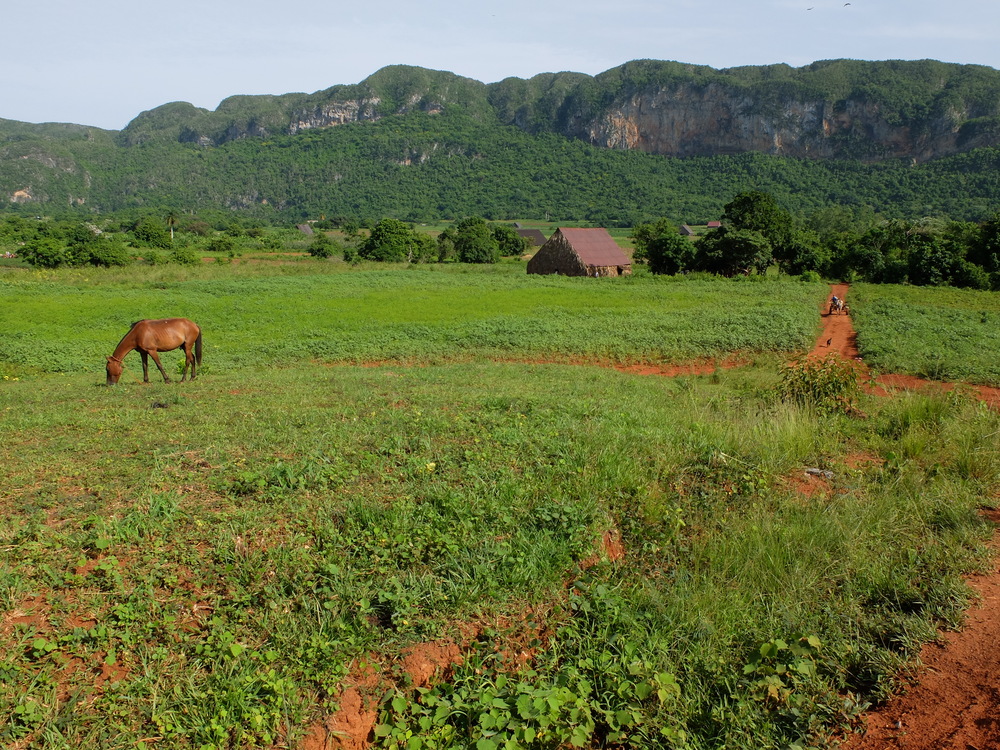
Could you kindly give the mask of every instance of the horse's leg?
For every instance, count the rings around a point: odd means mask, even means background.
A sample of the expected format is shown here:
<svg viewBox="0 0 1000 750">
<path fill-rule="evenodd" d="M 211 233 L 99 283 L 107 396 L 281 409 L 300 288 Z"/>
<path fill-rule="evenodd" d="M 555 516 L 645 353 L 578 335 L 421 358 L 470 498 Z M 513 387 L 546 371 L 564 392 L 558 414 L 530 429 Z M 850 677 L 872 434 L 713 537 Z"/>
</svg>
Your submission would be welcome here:
<svg viewBox="0 0 1000 750">
<path fill-rule="evenodd" d="M 181 380 L 183 383 L 187 378 L 188 370 L 192 363 L 192 355 L 190 343 L 186 341 L 184 342 L 183 349 L 185 356 L 185 362 Z M 194 373 L 192 369 L 192 381 L 194 378 Z"/>
<path fill-rule="evenodd" d="M 193 381 L 196 377 L 197 367 L 197 362 L 194 350 L 194 346 L 192 343 L 188 343 L 186 350 L 186 362 L 190 365 L 191 371 L 191 375 L 190 379 Z"/>
<path fill-rule="evenodd" d="M 167 374 L 160 361 L 158 354 L 155 350 L 150 350 L 149 354 L 150 354 L 162 375 L 165 382 L 169 383 L 170 379 Z"/>
<path fill-rule="evenodd" d="M 145 383 L 149 383 L 148 368 L 148 353 L 144 350 L 140 350 L 140 354 L 142 363 L 143 373 L 143 378 Z"/>
</svg>

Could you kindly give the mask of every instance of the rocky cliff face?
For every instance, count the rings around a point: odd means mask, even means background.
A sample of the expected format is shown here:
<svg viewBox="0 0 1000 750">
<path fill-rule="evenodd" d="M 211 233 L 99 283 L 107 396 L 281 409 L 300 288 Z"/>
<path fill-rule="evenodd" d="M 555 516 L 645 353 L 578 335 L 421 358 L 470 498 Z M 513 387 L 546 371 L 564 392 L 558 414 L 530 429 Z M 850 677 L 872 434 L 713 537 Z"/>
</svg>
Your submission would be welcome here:
<svg viewBox="0 0 1000 750">
<path fill-rule="evenodd" d="M 709 156 L 753 152 L 812 159 L 843 158 L 868 160 L 903 158 L 924 161 L 980 147 L 1000 145 L 1000 72 L 990 68 L 925 61 L 905 62 L 826 61 L 797 69 L 779 65 L 716 70 L 702 66 L 648 60 L 632 62 L 593 77 L 580 74 L 543 74 L 527 80 L 513 78 L 487 85 L 446 72 L 407 66 L 389 66 L 356 85 L 342 85 L 312 94 L 228 98 L 213 112 L 174 102 L 142 114 L 117 136 L 122 146 L 174 141 L 213 146 L 240 139 L 288 135 L 413 112 L 435 113 L 456 106 L 476 118 L 497 120 L 533 133 L 554 132 L 607 148 L 632 149 L 675 157 Z"/>
<path fill-rule="evenodd" d="M 966 113 L 954 111 L 916 127 L 908 123 L 888 123 L 879 103 L 856 99 L 833 102 L 825 100 L 801 101 L 789 100 L 763 110 L 750 96 L 719 85 L 682 85 L 638 92 L 594 116 L 578 113 L 568 118 L 563 134 L 606 148 L 635 149 L 650 153 L 681 157 L 758 152 L 798 158 L 856 158 L 868 160 L 903 157 L 923 161 L 986 145 L 995 145 L 997 140 L 980 135 L 969 138 L 961 125 L 968 119 Z"/>
</svg>

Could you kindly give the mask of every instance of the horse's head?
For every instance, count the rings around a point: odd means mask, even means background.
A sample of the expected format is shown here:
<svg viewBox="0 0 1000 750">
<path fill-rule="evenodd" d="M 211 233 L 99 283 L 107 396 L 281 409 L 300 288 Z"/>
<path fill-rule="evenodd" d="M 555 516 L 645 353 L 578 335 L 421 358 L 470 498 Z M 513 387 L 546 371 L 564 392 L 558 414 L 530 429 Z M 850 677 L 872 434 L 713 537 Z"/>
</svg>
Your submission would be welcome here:
<svg viewBox="0 0 1000 750">
<path fill-rule="evenodd" d="M 106 368 L 107 376 L 106 385 L 116 385 L 123 371 L 122 361 L 111 356 L 108 356 Z"/>
</svg>

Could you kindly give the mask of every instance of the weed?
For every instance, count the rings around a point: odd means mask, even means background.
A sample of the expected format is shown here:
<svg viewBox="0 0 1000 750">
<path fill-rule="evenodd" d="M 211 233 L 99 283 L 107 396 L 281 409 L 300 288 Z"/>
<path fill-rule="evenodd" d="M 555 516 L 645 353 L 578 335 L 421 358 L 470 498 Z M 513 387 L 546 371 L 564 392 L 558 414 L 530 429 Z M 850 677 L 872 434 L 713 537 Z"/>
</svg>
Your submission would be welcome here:
<svg viewBox="0 0 1000 750">
<path fill-rule="evenodd" d="M 812 407 L 823 413 L 828 413 L 838 411 L 850 414 L 856 411 L 856 400 L 859 394 L 858 370 L 850 363 L 832 355 L 822 359 L 804 358 L 785 366 L 782 372 L 782 380 L 778 390 L 783 399 Z"/>
</svg>

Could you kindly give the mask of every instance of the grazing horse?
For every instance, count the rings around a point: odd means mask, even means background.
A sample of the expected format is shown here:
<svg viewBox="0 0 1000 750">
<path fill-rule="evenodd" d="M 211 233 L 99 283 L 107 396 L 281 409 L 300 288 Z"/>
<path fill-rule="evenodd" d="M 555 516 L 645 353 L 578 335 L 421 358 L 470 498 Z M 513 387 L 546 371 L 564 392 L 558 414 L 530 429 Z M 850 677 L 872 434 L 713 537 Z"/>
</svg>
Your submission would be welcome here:
<svg viewBox="0 0 1000 750">
<path fill-rule="evenodd" d="M 123 371 L 123 358 L 133 350 L 139 350 L 142 359 L 144 382 L 149 383 L 148 368 L 148 357 L 152 356 L 166 383 L 170 380 L 159 359 L 158 352 L 170 351 L 183 346 L 185 354 L 185 363 L 181 383 L 186 379 L 190 367 L 192 381 L 196 376 L 197 366 L 201 364 L 202 350 L 202 334 L 198 325 L 184 317 L 156 320 L 141 320 L 132 324 L 131 328 L 117 346 L 113 354 L 107 357 L 107 385 L 113 385 L 117 383 Z"/>
</svg>

